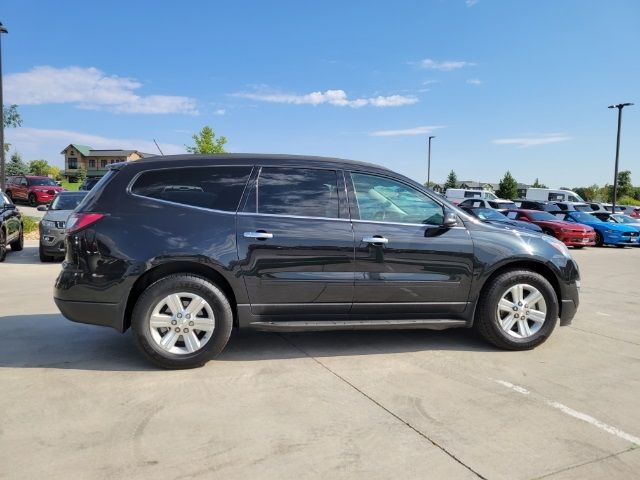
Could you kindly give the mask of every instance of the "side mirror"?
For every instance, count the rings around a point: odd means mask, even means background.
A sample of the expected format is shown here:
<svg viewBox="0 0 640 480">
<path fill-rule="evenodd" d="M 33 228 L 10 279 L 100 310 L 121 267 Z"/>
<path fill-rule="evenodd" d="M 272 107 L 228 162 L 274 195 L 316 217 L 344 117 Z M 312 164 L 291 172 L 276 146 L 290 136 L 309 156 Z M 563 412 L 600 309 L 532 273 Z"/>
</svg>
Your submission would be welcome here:
<svg viewBox="0 0 640 480">
<path fill-rule="evenodd" d="M 458 226 L 458 219 L 457 215 L 453 212 L 449 211 L 445 211 L 444 216 L 443 223 L 443 227 L 446 228 L 452 228 Z"/>
<path fill-rule="evenodd" d="M 50 208 L 49 207 L 48 205 L 40 205 L 36 208 L 38 212 L 39 211 L 46 211 Z"/>
</svg>

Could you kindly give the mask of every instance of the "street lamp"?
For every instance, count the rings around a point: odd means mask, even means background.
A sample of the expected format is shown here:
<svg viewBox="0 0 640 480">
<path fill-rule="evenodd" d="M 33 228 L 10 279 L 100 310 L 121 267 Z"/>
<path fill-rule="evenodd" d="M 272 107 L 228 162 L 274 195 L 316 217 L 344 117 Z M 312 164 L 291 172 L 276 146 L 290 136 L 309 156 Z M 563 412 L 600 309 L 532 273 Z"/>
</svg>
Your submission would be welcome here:
<svg viewBox="0 0 640 480">
<path fill-rule="evenodd" d="M 430 188 L 430 173 L 431 153 L 431 142 L 433 138 L 437 138 L 434 136 L 429 136 L 428 139 L 428 169 L 427 184 L 427 188 Z"/>
<path fill-rule="evenodd" d="M 621 103 L 623 104 L 612 105 L 608 106 L 609 109 L 618 108 L 617 138 L 616 149 L 615 164 L 614 183 L 612 213 L 615 213 L 616 202 L 617 198 L 618 172 L 619 159 L 620 139 L 621 127 L 622 109 L 627 106 L 631 106 L 635 104 L 632 103 Z"/>
<path fill-rule="evenodd" d="M 3 25 L 0 21 L 0 111 L 1 109 L 0 116 L 0 188 L 4 193 L 5 187 L 5 161 L 4 138 L 4 107 L 2 93 L 2 68 L 1 45 L 1 38 L 3 33 L 8 33 L 7 29 Z"/>
</svg>

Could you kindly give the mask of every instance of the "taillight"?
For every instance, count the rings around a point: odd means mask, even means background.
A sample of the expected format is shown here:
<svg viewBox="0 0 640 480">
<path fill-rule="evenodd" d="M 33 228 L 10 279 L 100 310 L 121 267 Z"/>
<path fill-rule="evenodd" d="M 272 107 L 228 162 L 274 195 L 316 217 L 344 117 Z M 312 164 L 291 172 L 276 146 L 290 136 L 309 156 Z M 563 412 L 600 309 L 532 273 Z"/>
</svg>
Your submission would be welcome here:
<svg viewBox="0 0 640 480">
<path fill-rule="evenodd" d="M 98 213 L 74 213 L 67 219 L 67 224 L 66 233 L 71 234 L 83 229 L 95 223 L 104 217 L 104 214 Z"/>
</svg>

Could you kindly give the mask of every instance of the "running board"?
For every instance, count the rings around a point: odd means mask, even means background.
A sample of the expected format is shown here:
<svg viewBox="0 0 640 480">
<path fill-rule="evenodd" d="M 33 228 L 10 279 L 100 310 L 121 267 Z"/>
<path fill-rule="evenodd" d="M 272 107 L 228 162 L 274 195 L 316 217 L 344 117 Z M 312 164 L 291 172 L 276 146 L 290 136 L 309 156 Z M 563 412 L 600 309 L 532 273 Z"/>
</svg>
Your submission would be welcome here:
<svg viewBox="0 0 640 480">
<path fill-rule="evenodd" d="M 384 329 L 425 329 L 440 330 L 457 327 L 466 327 L 468 322 L 461 320 L 408 319 L 404 320 L 348 320 L 326 321 L 262 321 L 249 323 L 249 327 L 256 330 L 267 331 L 285 332 L 308 331 L 339 330 Z"/>
</svg>

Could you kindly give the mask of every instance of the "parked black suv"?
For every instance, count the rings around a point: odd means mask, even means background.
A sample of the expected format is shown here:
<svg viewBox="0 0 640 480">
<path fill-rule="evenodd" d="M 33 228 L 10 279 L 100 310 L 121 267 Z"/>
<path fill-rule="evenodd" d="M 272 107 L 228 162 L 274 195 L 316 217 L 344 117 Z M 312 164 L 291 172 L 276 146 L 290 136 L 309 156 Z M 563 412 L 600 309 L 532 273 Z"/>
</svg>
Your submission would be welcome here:
<svg viewBox="0 0 640 480">
<path fill-rule="evenodd" d="M 109 326 L 123 332 L 132 326 L 136 341 L 148 358 L 164 368 L 198 367 L 223 350 L 234 327 L 273 331 L 385 328 L 421 328 L 476 327 L 485 338 L 501 348 L 517 350 L 533 348 L 547 339 L 560 316 L 561 325 L 569 324 L 578 306 L 579 269 L 562 243 L 549 236 L 497 229 L 479 222 L 415 182 L 382 167 L 365 163 L 314 157 L 228 154 L 204 156 L 167 156 L 114 165 L 76 209 L 67 224 L 66 258 L 55 286 L 55 301 L 64 315 L 74 321 Z"/>
<path fill-rule="evenodd" d="M 539 201 L 523 200 L 515 203 L 519 203 L 519 209 L 534 210 L 545 211 L 551 213 L 559 213 L 563 211 L 558 205 L 557 203 L 549 201 Z"/>
</svg>

